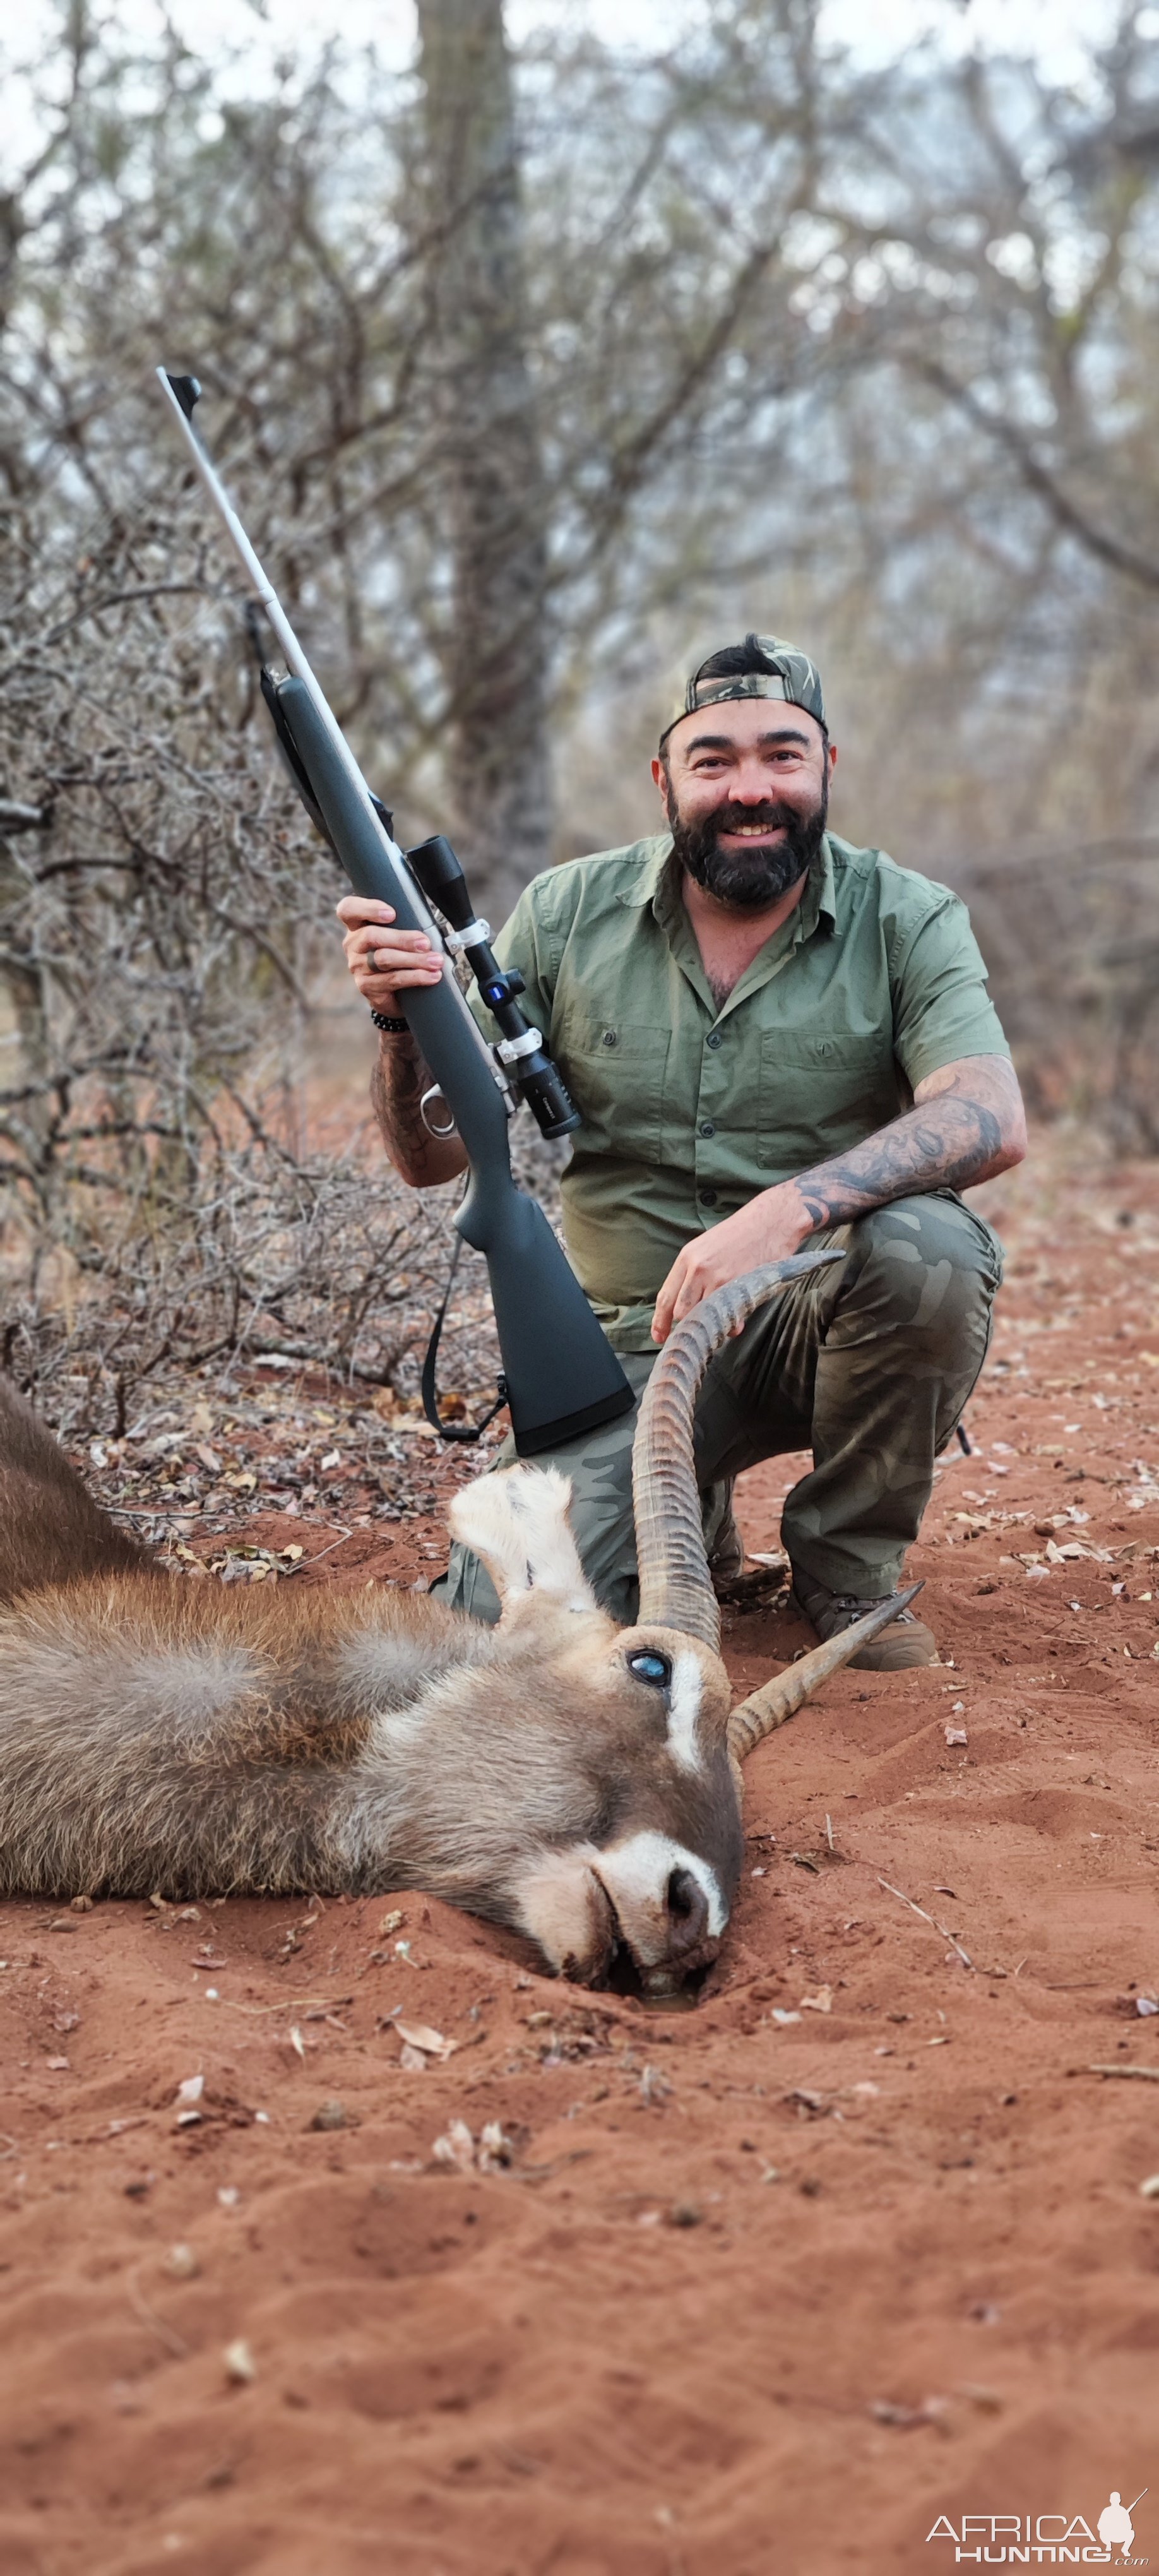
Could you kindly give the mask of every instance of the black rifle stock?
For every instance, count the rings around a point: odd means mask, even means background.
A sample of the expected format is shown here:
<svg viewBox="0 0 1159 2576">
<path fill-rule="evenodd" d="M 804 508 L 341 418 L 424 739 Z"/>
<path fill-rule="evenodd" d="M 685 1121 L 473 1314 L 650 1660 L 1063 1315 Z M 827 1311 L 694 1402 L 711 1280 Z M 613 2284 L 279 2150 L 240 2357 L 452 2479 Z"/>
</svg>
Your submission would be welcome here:
<svg viewBox="0 0 1159 2576">
<path fill-rule="evenodd" d="M 462 1237 L 486 1257 L 514 1438 L 520 1455 L 535 1455 L 629 1411 L 634 1400 L 631 1389 L 540 1206 L 519 1189 L 511 1173 L 509 1142 L 510 1090 L 455 978 L 446 948 L 439 986 L 406 992 L 407 1021 L 451 1113 L 471 1166 L 468 1192 L 454 1219 Z M 437 947 L 443 945 L 437 922 L 403 853 L 385 828 L 357 763 L 190 420 L 197 382 L 158 371 L 160 382 L 254 591 L 281 643 L 295 676 L 277 686 L 278 705 L 334 849 L 356 893 L 390 903 L 402 928 L 423 930 Z"/>
</svg>

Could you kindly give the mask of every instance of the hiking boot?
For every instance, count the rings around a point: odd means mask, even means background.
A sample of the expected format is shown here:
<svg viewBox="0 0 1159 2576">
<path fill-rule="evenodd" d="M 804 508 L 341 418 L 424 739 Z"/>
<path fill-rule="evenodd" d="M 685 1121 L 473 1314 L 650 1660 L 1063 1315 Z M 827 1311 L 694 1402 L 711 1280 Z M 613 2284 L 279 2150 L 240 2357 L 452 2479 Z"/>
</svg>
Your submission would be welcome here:
<svg viewBox="0 0 1159 2576">
<path fill-rule="evenodd" d="M 914 1614 L 913 1609 L 905 1609 L 874 1639 L 848 1659 L 851 1670 L 894 1671 L 940 1663 L 935 1636 Z M 828 1641 L 881 1603 L 854 1596 L 836 1595 L 794 1570 L 790 1605 L 812 1624 L 820 1640 Z"/>
<path fill-rule="evenodd" d="M 721 1586 L 733 1586 L 744 1574 L 746 1552 L 738 1527 L 730 1510 L 717 1538 L 709 1559 L 709 1575 L 717 1594 L 721 1598 Z"/>
</svg>

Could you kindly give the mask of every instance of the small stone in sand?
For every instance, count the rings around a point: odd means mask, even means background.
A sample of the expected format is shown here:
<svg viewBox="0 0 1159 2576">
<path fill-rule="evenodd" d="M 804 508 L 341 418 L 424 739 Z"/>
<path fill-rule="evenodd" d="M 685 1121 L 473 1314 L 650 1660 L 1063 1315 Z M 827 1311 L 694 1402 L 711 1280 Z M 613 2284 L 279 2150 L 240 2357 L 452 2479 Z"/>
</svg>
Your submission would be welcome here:
<svg viewBox="0 0 1159 2576">
<path fill-rule="evenodd" d="M 186 2243 L 179 2243 L 172 2246 L 164 2258 L 163 2269 L 172 2279 L 189 2280 L 198 2277 L 200 2272 L 199 2261 L 192 2247 Z"/>
<path fill-rule="evenodd" d="M 335 2097 L 322 2102 L 308 2125 L 312 2131 L 332 2131 L 344 2129 L 348 2124 L 348 2117 L 344 2104 Z"/>
<path fill-rule="evenodd" d="M 257 2378 L 257 2367 L 248 2343 L 243 2339 L 237 2339 L 226 2348 L 223 2358 L 227 2378 L 232 2382 L 239 2385 L 252 2383 Z"/>
</svg>

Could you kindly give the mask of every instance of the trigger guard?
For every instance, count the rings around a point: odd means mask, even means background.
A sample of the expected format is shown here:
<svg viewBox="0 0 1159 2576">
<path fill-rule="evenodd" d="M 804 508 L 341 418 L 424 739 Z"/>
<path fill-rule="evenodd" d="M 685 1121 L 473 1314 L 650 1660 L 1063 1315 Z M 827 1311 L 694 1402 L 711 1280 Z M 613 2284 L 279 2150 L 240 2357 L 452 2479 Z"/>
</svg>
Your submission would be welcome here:
<svg viewBox="0 0 1159 2576">
<path fill-rule="evenodd" d="M 420 1115 L 429 1134 L 437 1140 L 442 1140 L 457 1134 L 455 1122 L 440 1086 L 433 1083 L 422 1096 L 420 1102 Z M 430 1113 L 432 1104 L 440 1102 L 447 1114 L 447 1124 L 438 1124 Z"/>
</svg>

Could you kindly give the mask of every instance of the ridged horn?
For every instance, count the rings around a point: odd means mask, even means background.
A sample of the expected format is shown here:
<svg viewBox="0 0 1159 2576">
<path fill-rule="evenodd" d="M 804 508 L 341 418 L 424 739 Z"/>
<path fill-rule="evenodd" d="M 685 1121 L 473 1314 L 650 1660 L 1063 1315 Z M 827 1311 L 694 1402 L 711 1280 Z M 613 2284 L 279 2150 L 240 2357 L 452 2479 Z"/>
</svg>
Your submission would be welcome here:
<svg viewBox="0 0 1159 2576">
<path fill-rule="evenodd" d="M 719 1645 L 719 1613 L 708 1570 L 693 1452 L 694 1413 L 699 1391 L 712 1356 L 782 1284 L 845 1256 L 828 1247 L 762 1266 L 710 1294 L 673 1331 L 653 1369 L 642 1401 L 633 1450 L 633 1497 L 640 1590 L 639 1622 L 672 1627 L 698 1639 L 715 1652 Z"/>
<path fill-rule="evenodd" d="M 923 1587 L 920 1582 L 887 1597 L 862 1618 L 800 1658 L 734 1708 L 728 1723 L 728 1745 L 735 1762 L 742 1762 L 763 1739 L 789 1719 L 830 1675 L 842 1668 L 859 1649 L 878 1635 L 909 1605 Z"/>
</svg>

